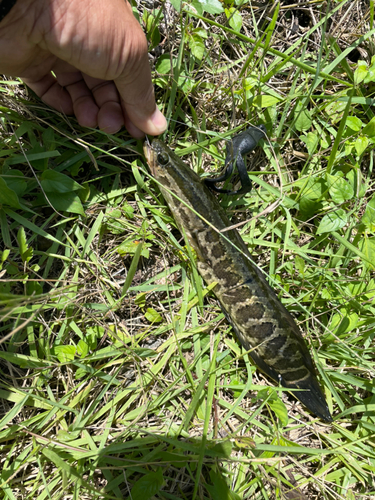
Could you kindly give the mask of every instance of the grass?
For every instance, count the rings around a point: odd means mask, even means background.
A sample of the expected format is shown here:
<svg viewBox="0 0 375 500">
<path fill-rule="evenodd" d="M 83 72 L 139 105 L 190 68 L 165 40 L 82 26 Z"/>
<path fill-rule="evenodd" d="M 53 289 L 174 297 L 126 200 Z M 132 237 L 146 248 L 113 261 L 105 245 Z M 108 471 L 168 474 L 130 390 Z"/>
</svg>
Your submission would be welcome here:
<svg viewBox="0 0 375 500">
<path fill-rule="evenodd" d="M 73 118 L 62 117 L 28 95 L 20 83 L 6 78 L 0 84 L 0 225 L 2 237 L 0 300 L 2 323 L 0 327 L 0 499 L 10 499 L 266 499 L 375 499 L 375 449 L 374 320 L 375 207 L 373 163 L 374 126 L 374 4 L 353 0 L 314 2 L 239 2 L 223 4 L 228 11 L 219 13 L 221 3 L 209 2 L 178 12 L 169 4 L 139 5 L 139 17 L 148 35 L 158 102 L 170 121 L 164 140 L 203 176 L 222 171 L 226 137 L 250 124 L 266 123 L 270 141 L 248 161 L 254 186 L 252 193 L 239 200 L 222 197 L 223 204 L 239 227 L 256 263 L 266 273 L 282 301 L 298 321 L 315 359 L 334 423 L 327 426 L 257 372 L 234 337 L 213 295 L 195 271 L 194 260 L 146 167 L 141 145 L 122 132 L 114 136 L 78 127 Z"/>
</svg>

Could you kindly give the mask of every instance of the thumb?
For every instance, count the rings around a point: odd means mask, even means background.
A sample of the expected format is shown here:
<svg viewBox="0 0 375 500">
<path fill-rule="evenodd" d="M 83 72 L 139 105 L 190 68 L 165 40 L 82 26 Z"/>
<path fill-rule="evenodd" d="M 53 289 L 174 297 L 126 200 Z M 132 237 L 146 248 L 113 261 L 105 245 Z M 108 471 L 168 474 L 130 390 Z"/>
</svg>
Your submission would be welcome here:
<svg viewBox="0 0 375 500">
<path fill-rule="evenodd" d="M 152 135 L 158 135 L 165 131 L 167 127 L 166 119 L 156 106 L 154 93 L 148 56 L 147 40 L 137 20 L 132 15 L 131 30 L 129 25 L 128 28 L 124 48 L 126 52 L 125 57 L 121 60 L 125 61 L 124 67 L 118 77 L 114 80 L 122 101 L 122 105 L 126 121 L 125 125 L 129 132 L 132 133 L 131 126 L 132 125 L 144 133 Z"/>
<path fill-rule="evenodd" d="M 156 105 L 155 101 L 154 90 L 151 81 L 151 76 L 147 65 L 148 71 L 140 70 L 140 76 L 129 83 L 128 78 L 126 84 L 120 80 L 114 80 L 121 98 L 121 102 L 125 119 L 125 126 L 130 133 L 134 136 L 141 136 L 140 131 L 153 136 L 162 134 L 167 129 L 167 123 L 165 118 Z M 142 76 L 143 71 L 146 75 Z"/>
</svg>

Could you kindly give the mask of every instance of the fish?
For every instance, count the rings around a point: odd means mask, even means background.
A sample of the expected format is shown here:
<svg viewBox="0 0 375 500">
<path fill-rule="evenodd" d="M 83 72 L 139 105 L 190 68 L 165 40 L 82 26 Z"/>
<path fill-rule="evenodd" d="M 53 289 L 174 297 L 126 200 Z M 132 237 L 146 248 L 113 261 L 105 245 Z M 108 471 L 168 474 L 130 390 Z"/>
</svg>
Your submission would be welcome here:
<svg viewBox="0 0 375 500">
<path fill-rule="evenodd" d="M 317 378 L 316 370 L 307 345 L 294 319 L 278 298 L 262 272 L 252 261 L 247 246 L 236 229 L 228 229 L 230 222 L 225 211 L 215 196 L 200 177 L 165 144 L 160 139 L 153 139 L 152 143 L 145 142 L 144 153 L 152 175 L 157 181 L 162 194 L 182 234 L 186 235 L 189 245 L 195 250 L 197 261 L 197 268 L 207 285 L 216 283 L 213 290 L 227 319 L 231 325 L 241 345 L 248 351 L 253 362 L 259 370 L 286 389 L 293 389 L 292 393 L 312 413 L 327 423 L 332 422 L 332 417 Z"/>
</svg>

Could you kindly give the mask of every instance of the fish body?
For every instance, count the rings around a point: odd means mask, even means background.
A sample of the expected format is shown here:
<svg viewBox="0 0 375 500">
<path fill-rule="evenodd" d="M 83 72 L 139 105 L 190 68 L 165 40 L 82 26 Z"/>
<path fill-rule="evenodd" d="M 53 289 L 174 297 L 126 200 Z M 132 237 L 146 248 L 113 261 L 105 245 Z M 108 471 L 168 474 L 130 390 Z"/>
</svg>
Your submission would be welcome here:
<svg viewBox="0 0 375 500">
<path fill-rule="evenodd" d="M 252 263 L 247 247 L 238 232 L 234 229 L 220 233 L 230 225 L 229 219 L 216 198 L 197 174 L 160 140 L 154 139 L 151 145 L 145 144 L 144 150 L 152 175 L 160 184 L 161 191 L 181 231 L 185 233 L 197 256 L 197 268 L 207 284 L 218 283 L 213 290 L 228 320 L 232 326 L 240 342 L 248 352 L 256 366 L 276 382 L 289 389 L 295 389 L 293 393 L 313 414 L 330 423 L 332 418 L 317 379 L 313 362 L 306 344 L 292 316 L 281 303 L 261 272 L 256 265 Z"/>
</svg>

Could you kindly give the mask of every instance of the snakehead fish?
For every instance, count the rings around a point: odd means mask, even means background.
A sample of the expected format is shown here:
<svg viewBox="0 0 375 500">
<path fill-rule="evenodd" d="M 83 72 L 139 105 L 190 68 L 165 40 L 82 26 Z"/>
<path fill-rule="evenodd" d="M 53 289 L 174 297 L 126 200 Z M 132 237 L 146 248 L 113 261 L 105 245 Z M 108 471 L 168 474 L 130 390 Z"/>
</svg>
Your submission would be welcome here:
<svg viewBox="0 0 375 500">
<path fill-rule="evenodd" d="M 313 414 L 330 423 L 332 418 L 317 379 L 313 362 L 306 344 L 292 316 L 281 303 L 261 272 L 252 262 L 246 245 L 236 230 L 220 231 L 227 228 L 230 224 L 225 212 L 214 195 L 197 174 L 160 140 L 154 139 L 151 145 L 145 143 L 144 152 L 153 177 L 159 182 L 161 191 L 181 231 L 185 233 L 197 256 L 197 267 L 206 284 L 217 283 L 214 291 L 228 320 L 232 326 L 240 342 L 248 352 L 256 366 L 272 379 L 286 388 L 295 389 L 293 393 Z"/>
</svg>

